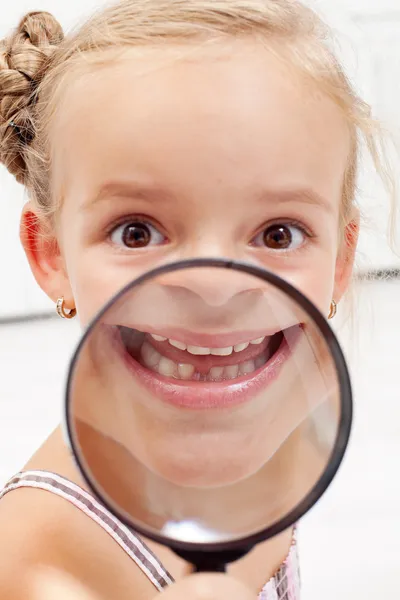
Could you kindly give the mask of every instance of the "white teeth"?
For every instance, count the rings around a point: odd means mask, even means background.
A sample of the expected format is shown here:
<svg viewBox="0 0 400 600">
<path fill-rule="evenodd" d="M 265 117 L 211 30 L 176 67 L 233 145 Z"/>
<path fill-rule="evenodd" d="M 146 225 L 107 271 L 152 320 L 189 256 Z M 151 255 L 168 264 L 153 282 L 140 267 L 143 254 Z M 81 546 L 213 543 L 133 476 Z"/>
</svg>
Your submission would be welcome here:
<svg viewBox="0 0 400 600">
<path fill-rule="evenodd" d="M 234 351 L 236 352 L 240 352 L 244 350 L 249 346 L 250 342 L 244 342 L 246 343 L 241 343 L 234 346 Z"/>
<path fill-rule="evenodd" d="M 248 375 L 265 365 L 266 359 L 265 353 L 253 360 L 249 360 L 235 365 L 219 366 L 212 367 L 206 376 L 200 374 L 193 365 L 186 363 L 178 363 L 162 355 L 149 343 L 145 341 L 142 346 L 141 351 L 141 355 L 144 366 L 166 377 L 187 380 L 197 381 L 201 379 L 204 381 L 220 382 L 228 380 L 233 380 L 241 376 Z M 186 350 L 192 354 L 203 355 L 215 354 L 221 356 L 226 356 L 232 353 L 233 347 L 212 349 L 194 346 L 188 346 Z M 249 343 L 258 344 L 266 338 L 262 338 L 262 340 L 253 340 L 252 342 L 239 344 L 234 347 L 235 352 L 240 352 L 248 347 Z M 172 345 L 182 350 L 183 343 L 172 340 L 168 340 Z M 159 341 L 166 341 L 162 336 L 157 336 Z M 152 334 L 152 337 L 156 338 L 156 336 Z"/>
<path fill-rule="evenodd" d="M 224 367 L 224 377 L 227 379 L 234 379 L 238 377 L 239 369 L 239 365 L 230 365 L 232 366 L 228 366 Z"/>
<path fill-rule="evenodd" d="M 250 344 L 254 345 L 258 345 L 262 343 L 264 341 L 265 337 L 265 336 L 258 338 L 254 340 L 250 341 Z"/>
<path fill-rule="evenodd" d="M 157 369 L 161 375 L 168 377 L 174 376 L 176 372 L 177 364 L 174 362 L 162 356 Z"/>
<path fill-rule="evenodd" d="M 187 364 L 179 364 L 178 368 L 179 376 L 181 379 L 188 380 L 192 379 L 193 376 L 195 371 L 195 367 L 193 365 Z"/>
<path fill-rule="evenodd" d="M 148 343 L 144 342 L 141 349 L 141 354 L 144 361 L 147 367 L 151 368 L 156 366 L 159 362 L 162 356 Z"/>
<path fill-rule="evenodd" d="M 167 338 L 166 337 L 155 334 L 151 334 L 151 335 L 155 341 L 162 342 L 167 340 Z"/>
<path fill-rule="evenodd" d="M 209 348 L 194 346 L 187 346 L 187 352 L 188 352 L 193 355 L 207 355 L 211 354 L 211 349 Z"/>
<path fill-rule="evenodd" d="M 212 367 L 209 372 L 207 379 L 212 380 L 221 380 L 223 375 L 224 367 Z"/>
<path fill-rule="evenodd" d="M 254 360 L 250 360 L 241 364 L 239 368 L 240 374 L 244 375 L 249 374 L 250 374 L 255 371 L 256 367 L 255 366 L 255 362 Z"/>
<path fill-rule="evenodd" d="M 257 370 L 258 369 L 262 367 L 265 364 L 266 360 L 265 356 L 262 355 L 262 356 L 257 357 L 254 362 L 255 362 L 255 366 Z"/>
<path fill-rule="evenodd" d="M 191 354 L 194 355 L 201 355 L 205 356 L 207 355 L 224 356 L 228 356 L 232 354 L 233 350 L 233 346 L 221 348 L 210 348 L 194 346 L 188 346 L 184 348 Z"/>
<path fill-rule="evenodd" d="M 228 356 L 232 354 L 233 348 L 231 345 L 230 347 L 220 348 L 212 348 L 211 350 L 211 354 L 217 356 Z"/>
<path fill-rule="evenodd" d="M 190 364 L 179 364 L 163 356 L 149 344 L 145 342 L 142 347 L 141 352 L 142 359 L 145 366 L 153 370 L 166 377 L 172 377 L 184 380 L 197 380 L 199 376 L 194 366 Z M 206 377 L 206 380 L 215 382 L 227 380 L 233 380 L 240 376 L 251 374 L 265 363 L 265 357 L 260 355 L 257 359 L 234 365 L 212 367 Z"/>
<path fill-rule="evenodd" d="M 151 337 L 158 342 L 163 342 L 168 339 L 170 345 L 180 350 L 185 351 L 193 355 L 204 356 L 210 355 L 219 356 L 227 356 L 231 355 L 233 351 L 239 353 L 248 348 L 250 344 L 255 345 L 259 345 L 265 340 L 265 336 L 250 341 L 237 344 L 234 346 L 215 348 L 203 347 L 192 345 L 187 345 L 183 342 L 172 339 L 169 339 L 163 336 L 156 334 L 151 334 Z"/>
<path fill-rule="evenodd" d="M 184 351 L 187 347 L 185 343 L 170 339 L 168 340 L 169 344 L 176 348 Z"/>
</svg>

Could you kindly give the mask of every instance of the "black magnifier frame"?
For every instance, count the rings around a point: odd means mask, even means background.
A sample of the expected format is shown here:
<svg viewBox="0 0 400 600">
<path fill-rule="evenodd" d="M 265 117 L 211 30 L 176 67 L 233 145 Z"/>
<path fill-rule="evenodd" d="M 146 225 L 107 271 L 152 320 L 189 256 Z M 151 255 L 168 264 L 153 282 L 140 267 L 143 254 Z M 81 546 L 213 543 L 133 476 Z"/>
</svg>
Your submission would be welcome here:
<svg viewBox="0 0 400 600">
<path fill-rule="evenodd" d="M 129 283 L 106 304 L 87 327 L 71 359 L 67 379 L 63 423 L 67 442 L 73 454 L 76 464 L 88 487 L 107 509 L 126 525 L 142 536 L 168 547 L 181 557 L 195 565 L 196 571 L 224 571 L 226 564 L 242 557 L 257 544 L 273 537 L 293 526 L 318 502 L 333 480 L 343 460 L 350 439 L 353 417 L 353 403 L 350 377 L 344 356 L 336 336 L 326 319 L 309 299 L 292 285 L 277 275 L 257 266 L 243 262 L 220 258 L 198 258 L 169 263 L 147 272 Z M 75 367 L 79 359 L 81 351 L 93 329 L 104 314 L 131 289 L 157 277 L 174 271 L 206 267 L 214 267 L 234 270 L 260 279 L 283 291 L 303 309 L 312 319 L 327 344 L 336 369 L 340 396 L 340 416 L 336 438 L 327 467 L 312 489 L 296 507 L 277 522 L 254 534 L 230 541 L 210 543 L 196 543 L 167 538 L 137 524 L 103 497 L 80 455 L 79 441 L 75 439 L 70 411 L 71 393 Z"/>
</svg>

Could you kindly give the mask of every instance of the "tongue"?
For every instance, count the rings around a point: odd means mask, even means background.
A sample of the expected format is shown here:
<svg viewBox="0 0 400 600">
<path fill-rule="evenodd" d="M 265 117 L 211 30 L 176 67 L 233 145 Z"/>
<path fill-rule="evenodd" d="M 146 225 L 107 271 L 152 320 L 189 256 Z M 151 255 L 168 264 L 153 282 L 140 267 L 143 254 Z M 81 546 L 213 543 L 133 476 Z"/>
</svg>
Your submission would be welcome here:
<svg viewBox="0 0 400 600">
<path fill-rule="evenodd" d="M 146 342 L 149 344 L 163 356 L 179 364 L 192 364 L 200 374 L 207 374 L 212 367 L 222 367 L 240 364 L 249 360 L 253 360 L 263 354 L 269 345 L 274 336 L 265 339 L 261 344 L 255 345 L 250 344 L 248 348 L 240 352 L 233 351 L 231 355 L 227 356 L 221 356 L 207 355 L 205 356 L 193 355 L 186 351 L 180 350 L 174 347 L 167 341 L 159 342 L 150 336 L 146 334 Z"/>
</svg>

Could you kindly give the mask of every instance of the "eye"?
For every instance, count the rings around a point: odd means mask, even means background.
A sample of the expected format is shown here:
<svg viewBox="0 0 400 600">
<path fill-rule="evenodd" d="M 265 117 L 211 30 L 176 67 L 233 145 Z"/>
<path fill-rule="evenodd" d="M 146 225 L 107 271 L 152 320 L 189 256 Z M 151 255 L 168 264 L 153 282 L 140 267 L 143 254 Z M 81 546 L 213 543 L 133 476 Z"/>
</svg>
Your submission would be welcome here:
<svg viewBox="0 0 400 600">
<path fill-rule="evenodd" d="M 122 224 L 116 227 L 111 233 L 110 238 L 113 244 L 131 249 L 138 249 L 154 245 L 159 245 L 165 242 L 166 239 L 164 235 L 148 222 L 138 220 Z"/>
<path fill-rule="evenodd" d="M 257 246 L 264 246 L 272 250 L 279 251 L 295 250 L 302 246 L 307 236 L 307 233 L 300 226 L 291 224 L 281 224 L 277 223 L 268 227 L 257 235 L 253 243 Z"/>
</svg>

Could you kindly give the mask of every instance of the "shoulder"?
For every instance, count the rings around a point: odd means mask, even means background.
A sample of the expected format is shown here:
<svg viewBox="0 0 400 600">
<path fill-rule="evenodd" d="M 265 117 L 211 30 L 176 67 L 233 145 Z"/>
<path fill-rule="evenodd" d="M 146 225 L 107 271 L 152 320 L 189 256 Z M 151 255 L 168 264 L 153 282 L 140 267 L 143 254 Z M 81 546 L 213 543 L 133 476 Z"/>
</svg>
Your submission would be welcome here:
<svg viewBox="0 0 400 600">
<path fill-rule="evenodd" d="M 74 506 L 61 497 L 42 490 L 23 488 L 12 491 L 3 497 L 0 502 L 0 585 L 0 598 L 11 600 L 29 597 L 26 588 L 28 584 L 27 578 L 20 575 L 42 568 L 52 568 L 69 574 L 77 580 L 85 583 L 99 599 L 117 598 L 124 600 L 132 597 L 132 589 L 136 591 L 138 600 L 154 597 L 155 591 L 152 585 L 143 575 L 133 562 L 111 538 L 92 520 Z"/>
</svg>

